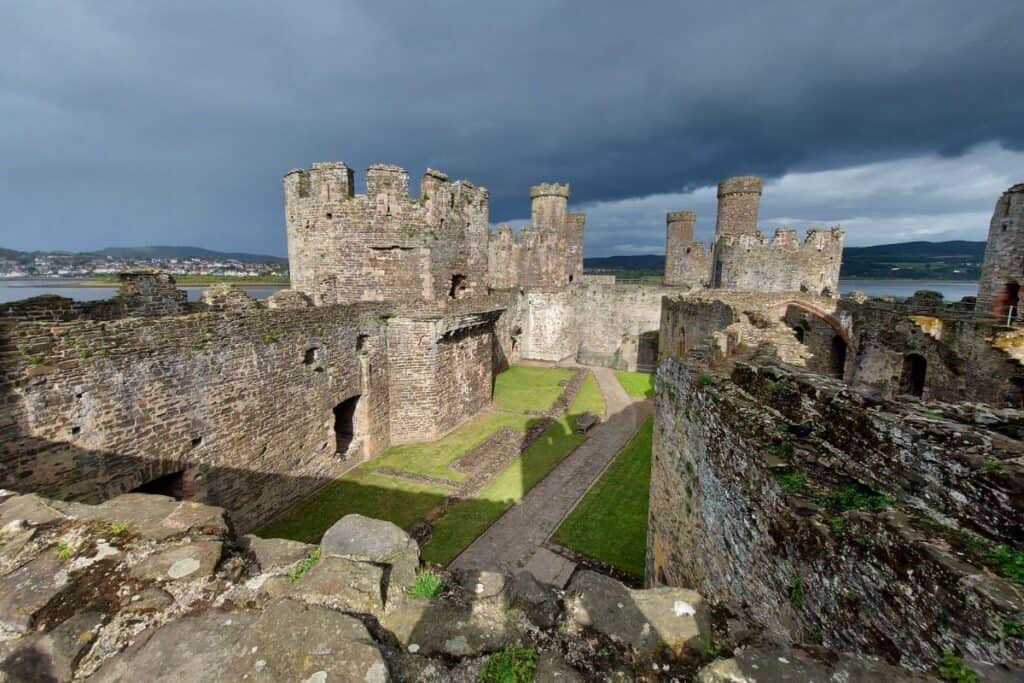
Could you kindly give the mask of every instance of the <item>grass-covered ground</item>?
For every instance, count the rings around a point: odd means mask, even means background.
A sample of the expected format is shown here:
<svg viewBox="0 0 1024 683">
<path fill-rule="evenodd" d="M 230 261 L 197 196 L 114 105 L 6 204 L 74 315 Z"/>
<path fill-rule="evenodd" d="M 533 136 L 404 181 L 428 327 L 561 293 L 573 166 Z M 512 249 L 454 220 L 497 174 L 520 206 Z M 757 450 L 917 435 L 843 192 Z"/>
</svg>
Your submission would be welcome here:
<svg viewBox="0 0 1024 683">
<path fill-rule="evenodd" d="M 467 476 L 451 468 L 451 464 L 503 426 L 525 432 L 530 422 L 539 418 L 525 412 L 548 410 L 561 392 L 560 382 L 572 377 L 573 370 L 528 366 L 514 366 L 496 377 L 492 410 L 485 411 L 437 441 L 393 447 L 321 489 L 276 520 L 257 531 L 260 536 L 288 538 L 316 543 L 335 521 L 346 514 L 355 513 L 389 520 L 405 528 L 424 517 L 444 500 L 448 492 L 441 487 L 390 476 L 384 470 L 394 470 L 428 476 L 457 484 Z M 588 375 L 569 411 L 570 416 L 555 423 L 518 459 L 497 477 L 478 499 L 457 503 L 435 524 L 436 557 L 452 556 L 472 540 L 582 440 L 575 432 L 575 416 L 584 411 L 603 414 L 603 400 L 594 378 Z"/>
<path fill-rule="evenodd" d="M 550 427 L 515 461 L 499 474 L 477 498 L 460 501 L 449 508 L 442 517 L 435 522 L 432 540 L 423 549 L 423 559 L 441 564 L 447 564 L 543 478 L 569 453 L 583 441 L 584 437 L 575 432 L 575 418 L 583 412 L 604 415 L 604 401 L 594 376 L 588 374 L 566 415 Z"/>
<path fill-rule="evenodd" d="M 631 575 L 642 578 L 644 572 L 651 463 L 652 433 L 652 419 L 647 419 L 633 438 L 616 457 L 599 480 L 588 492 L 554 534 L 554 541 L 583 555 L 614 566 Z"/>
<path fill-rule="evenodd" d="M 655 378 L 654 374 L 648 373 L 620 371 L 616 371 L 615 374 L 623 388 L 629 395 L 633 397 L 653 399 L 654 395 L 654 384 Z"/>
</svg>

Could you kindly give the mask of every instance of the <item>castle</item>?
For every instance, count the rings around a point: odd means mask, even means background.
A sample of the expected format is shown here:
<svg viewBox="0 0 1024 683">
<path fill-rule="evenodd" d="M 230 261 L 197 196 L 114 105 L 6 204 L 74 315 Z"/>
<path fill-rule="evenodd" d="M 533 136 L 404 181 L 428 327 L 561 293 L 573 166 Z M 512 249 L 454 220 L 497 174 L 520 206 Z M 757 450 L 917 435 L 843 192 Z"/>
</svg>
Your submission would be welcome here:
<svg viewBox="0 0 1024 683">
<path fill-rule="evenodd" d="M 1019 525 L 1024 334 L 1004 318 L 1017 301 L 1024 227 L 1024 184 L 1011 187 L 996 204 L 976 307 L 923 292 L 904 302 L 838 295 L 843 230 L 811 229 L 801 244 L 793 230 L 781 228 L 769 239 L 756 226 L 763 181 L 745 175 L 720 182 L 715 237 L 709 247 L 694 241 L 695 213 L 683 210 L 666 214 L 666 274 L 663 285 L 628 284 L 583 273 L 584 214 L 569 212 L 570 185 L 547 182 L 530 187 L 531 223 L 515 235 L 509 225 L 490 231 L 487 189 L 428 169 L 413 199 L 406 170 L 381 163 L 367 169 L 365 195 L 354 194 L 354 172 L 339 161 L 287 172 L 282 181 L 292 286 L 258 302 L 233 287 L 216 286 L 191 303 L 166 274 L 124 273 L 119 297 L 95 303 L 44 296 L 0 306 L 0 486 L 93 505 L 129 492 L 157 493 L 226 509 L 239 532 L 254 529 L 341 474 L 392 445 L 440 438 L 490 403 L 494 374 L 519 359 L 658 371 L 647 566 L 647 585 L 691 587 L 779 640 L 883 657 L 893 664 L 926 669 L 955 641 L 979 658 L 1021 661 L 1021 642 L 999 637 L 999 624 L 1021 619 L 1024 595 L 995 569 L 988 551 L 1024 547 Z M 976 552 L 954 555 L 957 539 L 970 537 Z"/>
</svg>

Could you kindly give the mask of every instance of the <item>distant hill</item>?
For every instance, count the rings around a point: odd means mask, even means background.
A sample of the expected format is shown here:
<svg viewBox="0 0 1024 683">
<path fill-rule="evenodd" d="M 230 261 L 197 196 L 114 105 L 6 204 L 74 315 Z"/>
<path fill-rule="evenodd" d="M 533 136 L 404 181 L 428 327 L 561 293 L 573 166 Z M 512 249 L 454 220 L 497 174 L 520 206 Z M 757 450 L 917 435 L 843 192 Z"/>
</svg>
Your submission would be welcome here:
<svg viewBox="0 0 1024 683">
<path fill-rule="evenodd" d="M 984 256 L 985 242 L 961 241 L 929 242 L 925 240 L 865 247 L 848 247 L 844 249 L 841 278 L 887 278 L 977 280 L 980 275 L 980 266 Z M 647 274 L 653 271 L 663 273 L 665 256 L 661 255 L 628 255 L 584 259 L 584 268 L 589 271 L 612 271 Z"/>
<path fill-rule="evenodd" d="M 208 260 L 227 259 L 232 259 L 245 262 L 264 263 L 287 263 L 287 258 L 274 256 L 245 253 L 221 252 L 202 248 L 186 246 L 145 246 L 141 247 L 109 247 L 92 253 L 119 258 L 155 258 L 160 259 L 183 258 L 199 258 Z"/>
</svg>

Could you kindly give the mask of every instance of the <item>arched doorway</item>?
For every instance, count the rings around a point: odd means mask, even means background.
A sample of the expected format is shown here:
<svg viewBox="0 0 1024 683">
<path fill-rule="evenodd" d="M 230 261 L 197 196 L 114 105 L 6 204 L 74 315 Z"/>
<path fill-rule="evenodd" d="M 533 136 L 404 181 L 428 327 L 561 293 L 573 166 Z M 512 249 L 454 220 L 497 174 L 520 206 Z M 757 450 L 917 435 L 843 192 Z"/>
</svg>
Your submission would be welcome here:
<svg viewBox="0 0 1024 683">
<path fill-rule="evenodd" d="M 335 437 L 335 452 L 342 455 L 347 453 L 356 435 L 355 415 L 360 396 L 355 396 L 336 405 L 333 410 L 334 420 L 333 430 Z"/>
<path fill-rule="evenodd" d="M 921 354 L 915 353 L 909 353 L 904 358 L 900 382 L 900 393 L 921 397 L 923 393 L 927 368 L 927 361 Z"/>
<path fill-rule="evenodd" d="M 830 362 L 831 374 L 840 379 L 844 377 L 847 354 L 847 344 L 842 337 L 834 334 L 831 344 Z"/>
</svg>

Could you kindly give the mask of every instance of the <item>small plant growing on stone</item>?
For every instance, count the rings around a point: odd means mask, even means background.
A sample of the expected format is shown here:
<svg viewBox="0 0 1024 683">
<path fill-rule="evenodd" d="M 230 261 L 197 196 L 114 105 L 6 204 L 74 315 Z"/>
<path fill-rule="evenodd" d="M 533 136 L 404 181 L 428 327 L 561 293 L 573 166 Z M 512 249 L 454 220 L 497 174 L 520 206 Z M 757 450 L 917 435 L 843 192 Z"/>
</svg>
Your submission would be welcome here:
<svg viewBox="0 0 1024 683">
<path fill-rule="evenodd" d="M 966 666 L 961 658 L 951 651 L 948 650 L 944 652 L 938 671 L 939 675 L 942 680 L 957 683 L 976 683 L 979 679 L 977 673 Z"/>
<path fill-rule="evenodd" d="M 73 551 L 69 545 L 65 543 L 62 543 L 57 545 L 57 556 L 60 561 L 65 561 L 69 559 L 74 555 Z"/>
<path fill-rule="evenodd" d="M 302 560 L 298 564 L 289 574 L 288 579 L 290 583 L 295 583 L 301 579 L 303 575 L 311 569 L 321 557 L 321 548 L 318 546 L 309 552 L 309 554 Z"/>
<path fill-rule="evenodd" d="M 1003 620 L 1001 626 L 1001 630 L 1004 637 L 1009 638 L 1024 638 L 1024 626 L 1021 622 L 1010 620 Z"/>
<path fill-rule="evenodd" d="M 1018 583 L 1024 583 L 1024 554 L 1021 553 L 1003 544 L 1000 544 L 988 549 L 986 553 L 986 558 L 1000 574 L 1009 579 Z"/>
<path fill-rule="evenodd" d="M 110 530 L 113 535 L 120 535 L 124 533 L 127 529 L 127 524 L 120 522 L 118 522 L 111 525 Z"/>
<path fill-rule="evenodd" d="M 867 486 L 860 484 L 848 484 L 838 491 L 834 491 L 820 498 L 819 503 L 833 512 L 840 512 L 857 509 L 879 510 L 893 503 L 893 499 L 887 495 L 879 493 Z"/>
<path fill-rule="evenodd" d="M 1003 465 L 1003 461 L 993 458 L 987 458 L 982 461 L 980 467 L 981 471 L 986 472 L 997 470 Z"/>
<path fill-rule="evenodd" d="M 722 650 L 720 646 L 714 642 L 712 636 L 701 640 L 701 647 L 703 654 L 712 659 L 716 658 L 720 655 Z"/>
<path fill-rule="evenodd" d="M 803 492 L 806 487 L 806 480 L 804 476 L 797 472 L 776 472 L 775 476 L 784 493 L 789 494 L 798 494 Z"/>
<path fill-rule="evenodd" d="M 797 608 L 801 607 L 803 603 L 803 597 L 802 580 L 797 575 L 791 578 L 787 592 L 787 596 L 790 604 Z"/>
<path fill-rule="evenodd" d="M 480 683 L 533 683 L 537 660 L 537 652 L 531 648 L 521 648 L 508 645 L 505 649 L 490 656 L 479 674 Z"/>
<path fill-rule="evenodd" d="M 31 354 L 29 348 L 24 346 L 19 348 L 19 352 L 23 358 L 28 364 L 33 365 L 38 365 L 42 363 L 42 358 L 38 356 Z"/>
<path fill-rule="evenodd" d="M 714 384 L 714 380 L 709 374 L 701 373 L 698 377 L 698 382 L 700 386 L 705 387 Z"/>
<path fill-rule="evenodd" d="M 430 570 L 424 570 L 416 575 L 413 585 L 409 587 L 408 591 L 410 595 L 423 599 L 429 599 L 435 597 L 441 590 L 443 583 L 441 576 Z"/>
</svg>

